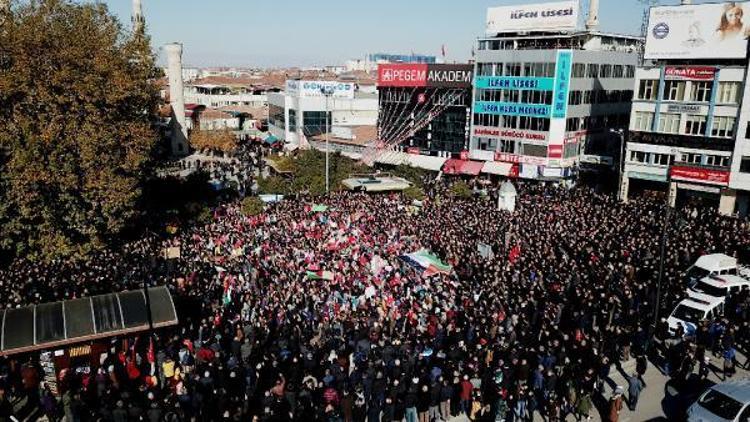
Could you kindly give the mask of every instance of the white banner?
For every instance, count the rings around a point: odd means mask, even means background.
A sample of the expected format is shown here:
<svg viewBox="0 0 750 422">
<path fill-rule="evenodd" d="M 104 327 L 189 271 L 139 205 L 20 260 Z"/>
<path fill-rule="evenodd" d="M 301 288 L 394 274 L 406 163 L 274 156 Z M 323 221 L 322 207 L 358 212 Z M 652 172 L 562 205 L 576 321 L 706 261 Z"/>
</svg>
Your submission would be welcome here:
<svg viewBox="0 0 750 422">
<path fill-rule="evenodd" d="M 315 81 L 293 80 L 287 80 L 285 90 L 287 94 L 303 97 L 324 97 L 323 90 L 332 92 L 332 96 L 336 98 L 344 98 L 353 99 L 355 92 L 355 84 L 350 82 L 328 81 Z"/>
<path fill-rule="evenodd" d="M 651 7 L 644 58 L 648 59 L 735 58 L 745 58 L 747 53 L 747 37 L 750 32 L 748 25 L 750 21 L 750 5 L 745 2 L 727 2 L 710 4 Z"/>
<path fill-rule="evenodd" d="M 568 31 L 577 29 L 579 10 L 578 0 L 561 2 L 499 7 L 489 8 L 487 12 L 486 33 L 490 35 L 509 32 L 542 31 Z"/>
</svg>

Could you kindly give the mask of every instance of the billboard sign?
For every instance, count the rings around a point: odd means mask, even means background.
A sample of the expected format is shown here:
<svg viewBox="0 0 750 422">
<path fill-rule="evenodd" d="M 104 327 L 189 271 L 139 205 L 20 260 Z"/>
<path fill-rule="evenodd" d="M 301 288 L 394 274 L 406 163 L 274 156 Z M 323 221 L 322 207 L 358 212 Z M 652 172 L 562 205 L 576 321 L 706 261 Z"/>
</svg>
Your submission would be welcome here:
<svg viewBox="0 0 750 422">
<path fill-rule="evenodd" d="M 539 117 L 549 117 L 550 113 L 550 106 L 533 104 L 490 102 L 479 101 L 475 103 L 475 112 L 480 113 L 498 115 L 522 116 Z"/>
<path fill-rule="evenodd" d="M 332 92 L 332 97 L 353 99 L 355 92 L 355 85 L 349 82 L 329 81 L 315 81 L 293 80 L 287 80 L 286 85 L 286 93 L 291 95 L 308 98 L 315 97 L 324 97 L 324 91 Z"/>
<path fill-rule="evenodd" d="M 557 55 L 556 72 L 553 103 L 553 118 L 558 119 L 565 119 L 567 113 L 568 97 L 572 67 L 572 52 L 569 50 L 558 50 Z"/>
<path fill-rule="evenodd" d="M 577 28 L 579 9 L 578 0 L 549 3 L 488 8 L 487 12 L 486 35 L 494 35 L 500 33 L 536 31 L 571 31 Z"/>
<path fill-rule="evenodd" d="M 507 129 L 484 127 L 476 127 L 474 130 L 474 136 L 481 136 L 497 138 L 514 139 L 527 140 L 542 141 L 546 141 L 547 137 L 547 132 L 530 132 L 512 129 Z"/>
<path fill-rule="evenodd" d="M 714 80 L 717 69 L 715 67 L 703 66 L 693 66 L 689 67 L 665 67 L 665 79 L 672 80 L 686 80 L 709 81 Z"/>
<path fill-rule="evenodd" d="M 730 172 L 726 171 L 708 169 L 696 167 L 677 166 L 673 166 L 670 170 L 671 179 L 698 182 L 716 185 L 726 186 L 729 184 Z"/>
<path fill-rule="evenodd" d="M 500 89 L 523 90 L 548 91 L 552 91 L 554 87 L 554 78 L 516 77 L 504 77 L 480 76 L 476 78 L 475 85 L 477 89 Z"/>
<path fill-rule="evenodd" d="M 440 88 L 470 88 L 473 80 L 473 65 L 436 64 L 380 64 L 378 67 L 378 87 L 417 87 Z"/>
<path fill-rule="evenodd" d="M 748 26 L 745 20 L 750 18 L 750 4 L 745 2 L 724 2 L 722 3 L 652 7 L 650 11 L 644 58 L 649 59 L 741 59 L 747 56 L 747 44 Z"/>
</svg>

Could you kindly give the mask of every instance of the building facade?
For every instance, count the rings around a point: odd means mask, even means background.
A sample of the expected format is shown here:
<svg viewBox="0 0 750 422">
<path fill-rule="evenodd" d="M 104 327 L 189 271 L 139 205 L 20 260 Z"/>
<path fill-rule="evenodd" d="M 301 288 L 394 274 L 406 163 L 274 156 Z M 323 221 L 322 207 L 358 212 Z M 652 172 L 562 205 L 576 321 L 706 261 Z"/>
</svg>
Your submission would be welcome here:
<svg viewBox="0 0 750 422">
<path fill-rule="evenodd" d="M 448 157 L 459 154 L 468 148 L 471 110 L 471 93 L 473 77 L 473 66 L 468 64 L 449 65 L 445 64 L 380 64 L 378 71 L 379 108 L 378 131 L 378 140 L 395 143 L 408 153 Z"/>
<path fill-rule="evenodd" d="M 326 133 L 355 133 L 348 129 L 365 126 L 375 127 L 377 122 L 378 106 L 378 94 L 374 83 L 369 84 L 346 81 L 287 80 L 285 91 L 268 94 L 269 112 L 269 133 L 293 147 L 305 146 L 310 143 L 310 138 Z M 330 94 L 324 95 L 324 91 Z"/>
<path fill-rule="evenodd" d="M 639 38 L 588 31 L 569 30 L 537 33 L 501 33 L 479 39 L 477 49 L 469 157 L 474 160 L 503 162 L 517 164 L 519 176 L 526 179 L 559 180 L 576 176 L 582 157 L 589 155 L 604 157 L 619 157 L 620 137 L 611 130 L 625 129 L 629 121 L 633 84 L 638 57 L 636 52 L 640 43 Z"/>
<path fill-rule="evenodd" d="M 620 193 L 623 199 L 649 191 L 663 192 L 671 205 L 681 206 L 696 202 L 713 207 L 722 213 L 747 215 L 750 186 L 750 93 L 748 89 L 748 75 L 747 40 L 723 37 L 707 40 L 670 28 L 688 28 L 695 22 L 708 25 L 721 18 L 728 4 L 714 4 L 655 7 L 651 9 L 643 66 L 636 71 L 635 93 Z"/>
</svg>

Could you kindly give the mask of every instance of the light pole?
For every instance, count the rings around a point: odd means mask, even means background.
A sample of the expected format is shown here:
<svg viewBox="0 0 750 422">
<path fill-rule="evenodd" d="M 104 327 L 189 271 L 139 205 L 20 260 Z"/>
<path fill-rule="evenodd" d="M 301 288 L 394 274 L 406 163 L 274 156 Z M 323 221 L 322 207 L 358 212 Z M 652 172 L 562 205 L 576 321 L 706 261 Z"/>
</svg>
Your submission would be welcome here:
<svg viewBox="0 0 750 422">
<path fill-rule="evenodd" d="M 619 166 L 618 191 L 618 200 L 623 201 L 624 196 L 623 193 L 624 164 L 625 158 L 625 135 L 623 129 L 610 129 L 610 133 L 618 135 L 620 139 L 620 149 Z"/>
<path fill-rule="evenodd" d="M 329 99 L 333 93 L 333 87 L 325 86 L 321 88 L 321 92 L 325 98 L 325 129 L 326 133 L 325 142 L 326 147 L 325 156 L 325 186 L 326 194 L 328 194 L 330 189 L 329 162 L 329 138 L 330 134 L 329 125 L 329 105 L 328 103 Z"/>
</svg>

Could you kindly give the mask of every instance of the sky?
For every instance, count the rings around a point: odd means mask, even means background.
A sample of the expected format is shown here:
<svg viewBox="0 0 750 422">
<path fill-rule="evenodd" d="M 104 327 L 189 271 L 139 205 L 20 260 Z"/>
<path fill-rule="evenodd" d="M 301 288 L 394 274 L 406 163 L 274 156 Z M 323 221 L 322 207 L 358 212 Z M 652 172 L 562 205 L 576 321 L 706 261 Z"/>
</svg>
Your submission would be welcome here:
<svg viewBox="0 0 750 422">
<path fill-rule="evenodd" d="M 483 35 L 487 7 L 528 4 L 533 2 L 520 0 L 295 0 L 142 0 L 147 27 L 155 50 L 169 42 L 180 42 L 184 45 L 183 66 L 289 67 L 344 64 L 346 60 L 380 52 L 408 54 L 412 52 L 439 56 L 442 44 L 446 46 L 447 62 L 469 60 L 474 40 Z M 643 0 L 600 0 L 600 30 L 633 35 L 640 33 L 643 6 Z M 103 1 L 126 25 L 130 24 L 131 0 L 77 0 L 81 2 Z M 679 4 L 679 0 L 663 0 L 660 4 Z M 582 12 L 588 7 L 588 0 L 581 0 Z"/>
</svg>

